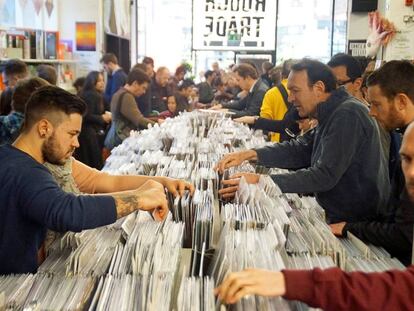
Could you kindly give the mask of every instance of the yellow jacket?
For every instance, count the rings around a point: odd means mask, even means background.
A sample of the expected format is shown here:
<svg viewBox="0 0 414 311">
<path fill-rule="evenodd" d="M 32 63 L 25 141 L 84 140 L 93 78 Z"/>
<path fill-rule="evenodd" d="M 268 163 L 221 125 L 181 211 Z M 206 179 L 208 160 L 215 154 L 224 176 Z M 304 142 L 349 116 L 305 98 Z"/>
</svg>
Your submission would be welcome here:
<svg viewBox="0 0 414 311">
<path fill-rule="evenodd" d="M 276 86 L 268 90 L 265 95 L 262 104 L 260 113 L 260 117 L 268 119 L 277 120 L 282 120 L 287 111 L 287 108 L 282 95 Z M 280 142 L 280 133 L 273 133 L 271 136 L 271 141 L 276 142 Z M 283 86 L 287 89 L 287 78 L 281 81 Z"/>
</svg>

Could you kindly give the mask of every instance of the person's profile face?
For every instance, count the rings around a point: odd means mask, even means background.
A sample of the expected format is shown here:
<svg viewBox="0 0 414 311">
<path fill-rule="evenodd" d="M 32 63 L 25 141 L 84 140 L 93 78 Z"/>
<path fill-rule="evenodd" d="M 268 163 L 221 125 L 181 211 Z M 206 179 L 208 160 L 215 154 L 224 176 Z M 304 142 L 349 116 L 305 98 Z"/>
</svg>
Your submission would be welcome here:
<svg viewBox="0 0 414 311">
<path fill-rule="evenodd" d="M 290 102 L 292 102 L 301 117 L 306 117 L 311 116 L 315 113 L 318 102 L 318 98 L 313 86 L 309 86 L 308 77 L 306 72 L 307 71 L 304 70 L 295 72 L 293 70 L 289 75 L 287 87 L 290 92 L 288 98 Z"/>
<path fill-rule="evenodd" d="M 147 91 L 148 87 L 148 83 L 146 82 L 140 84 L 136 81 L 135 80 L 133 84 L 134 88 L 134 92 L 133 90 L 134 96 L 138 97 L 142 95 Z"/>
<path fill-rule="evenodd" d="M 79 145 L 78 137 L 80 133 L 82 122 L 82 116 L 75 113 L 68 116 L 57 126 L 53 130 L 51 134 L 47 137 L 43 143 L 42 148 L 42 153 L 44 160 L 52 164 L 63 165 L 73 154 L 75 150 Z"/>
<path fill-rule="evenodd" d="M 102 65 L 105 72 L 109 73 L 107 74 L 112 74 L 112 71 L 108 62 L 108 64 L 103 63 Z"/>
<path fill-rule="evenodd" d="M 176 101 L 174 96 L 169 96 L 167 100 L 167 102 L 168 110 L 173 113 L 175 113 L 177 108 L 177 106 Z"/>
<path fill-rule="evenodd" d="M 414 129 L 410 126 L 406 132 L 405 132 L 400 151 L 402 169 L 404 174 L 405 180 L 405 187 L 410 198 L 414 203 Z"/>
<path fill-rule="evenodd" d="M 332 67 L 331 69 L 337 81 L 337 85 L 340 86 L 344 86 L 348 93 L 352 95 L 352 96 L 356 96 L 358 92 L 360 89 L 360 85 L 357 83 L 355 83 L 355 80 L 350 78 L 347 73 L 347 69 L 346 66 L 342 65 L 340 66 Z"/>
<path fill-rule="evenodd" d="M 146 64 L 146 71 L 145 71 L 147 75 L 151 78 L 154 76 L 154 69 L 153 65 L 149 64 Z"/>
<path fill-rule="evenodd" d="M 169 71 L 167 70 L 163 70 L 163 71 L 157 74 L 157 80 L 158 84 L 162 87 L 165 87 L 167 85 L 170 75 Z"/>
<path fill-rule="evenodd" d="M 376 119 L 382 126 L 386 130 L 390 131 L 400 127 L 404 126 L 404 122 L 402 112 L 399 112 L 396 107 L 395 100 L 390 100 L 382 93 L 381 89 L 378 85 L 368 86 L 368 100 L 370 104 L 370 115 Z"/>
<path fill-rule="evenodd" d="M 249 91 L 250 89 L 250 87 L 248 83 L 247 79 L 241 76 L 237 73 L 235 74 L 235 78 L 239 87 L 243 90 L 245 91 Z"/>
<path fill-rule="evenodd" d="M 104 75 L 100 74 L 99 73 L 97 81 L 95 85 L 96 90 L 99 92 L 103 92 L 104 90 L 105 85 L 103 76 Z"/>
</svg>

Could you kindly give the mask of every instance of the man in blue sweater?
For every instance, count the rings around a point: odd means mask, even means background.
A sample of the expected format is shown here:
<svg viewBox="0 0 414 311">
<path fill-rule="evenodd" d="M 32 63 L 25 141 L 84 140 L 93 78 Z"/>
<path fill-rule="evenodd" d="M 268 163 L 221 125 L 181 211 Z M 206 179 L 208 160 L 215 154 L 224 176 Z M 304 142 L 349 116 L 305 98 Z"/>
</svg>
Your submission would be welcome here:
<svg viewBox="0 0 414 311">
<path fill-rule="evenodd" d="M 378 127 L 368 113 L 368 108 L 351 96 L 342 88 L 336 89 L 336 80 L 330 68 L 320 62 L 309 59 L 305 59 L 293 66 L 288 80 L 289 98 L 296 108 L 300 116 L 316 118 L 319 124 L 315 129 L 294 140 L 254 150 L 249 150 L 226 155 L 218 164 L 218 169 L 222 171 L 229 167 L 238 165 L 247 160 L 257 160 L 260 165 L 296 170 L 290 173 L 270 176 L 284 193 L 314 193 L 319 204 L 325 209 L 328 222 L 371 220 L 375 217 L 377 209 L 386 205 L 390 191 L 387 164 L 381 150 Z M 223 196 L 233 196 L 237 188 L 238 178 L 224 182 L 229 187 L 220 191 Z M 248 182 L 254 183 L 258 181 L 258 175 L 248 174 L 245 176 Z"/>
<path fill-rule="evenodd" d="M 127 75 L 124 71 L 118 64 L 118 60 L 116 56 L 112 53 L 107 53 L 102 57 L 100 61 L 103 65 L 104 70 L 108 73 L 107 78 L 105 90 L 104 95 L 106 110 L 110 110 L 108 108 L 111 102 L 113 94 L 115 94 L 121 87 L 125 85 L 127 77 Z"/>
<path fill-rule="evenodd" d="M 45 86 L 34 92 L 27 104 L 24 124 L 21 132 L 14 144 L 0 147 L 0 274 L 23 273 L 32 273 L 37 271 L 37 253 L 44 240 L 47 229 L 58 231 L 79 231 L 110 224 L 116 220 L 139 209 L 151 212 L 155 219 L 160 220 L 164 219 L 168 212 L 167 200 L 164 191 L 164 185 L 153 180 L 137 177 L 142 182 L 135 181 L 136 189 L 103 195 L 75 195 L 62 191 L 46 167 L 41 164 L 45 162 L 61 165 L 68 160 L 79 145 L 78 136 L 81 129 L 82 116 L 86 108 L 85 103 L 76 96 L 54 86 Z M 176 187 L 183 191 L 183 184 Z"/>
</svg>

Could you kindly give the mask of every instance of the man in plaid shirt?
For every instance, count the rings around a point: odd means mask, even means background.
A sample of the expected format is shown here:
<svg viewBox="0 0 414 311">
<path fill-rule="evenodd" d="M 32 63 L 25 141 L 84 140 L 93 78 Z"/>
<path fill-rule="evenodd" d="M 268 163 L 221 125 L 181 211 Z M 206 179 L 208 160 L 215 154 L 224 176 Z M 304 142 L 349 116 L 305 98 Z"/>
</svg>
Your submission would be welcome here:
<svg viewBox="0 0 414 311">
<path fill-rule="evenodd" d="M 13 110 L 9 114 L 5 116 L 0 116 L 0 144 L 12 143 L 14 139 L 18 134 L 24 118 L 25 105 L 31 94 L 37 89 L 48 84 L 49 83 L 44 80 L 35 76 L 35 78 L 20 80 L 17 84 L 12 96 L 12 106 Z"/>
</svg>

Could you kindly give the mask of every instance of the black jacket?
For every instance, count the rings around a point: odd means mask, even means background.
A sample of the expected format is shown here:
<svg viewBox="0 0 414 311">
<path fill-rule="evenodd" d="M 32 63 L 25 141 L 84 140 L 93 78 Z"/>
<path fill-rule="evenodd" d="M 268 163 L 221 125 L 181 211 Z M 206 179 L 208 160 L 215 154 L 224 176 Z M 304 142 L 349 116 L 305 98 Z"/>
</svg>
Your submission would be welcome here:
<svg viewBox="0 0 414 311">
<path fill-rule="evenodd" d="M 104 163 L 103 162 L 102 154 L 103 142 L 106 128 L 106 124 L 102 117 L 104 112 L 103 95 L 94 90 L 89 90 L 80 95 L 87 105 L 87 111 L 83 119 L 82 130 L 79 136 L 79 141 L 80 147 L 75 150 L 75 158 L 91 167 L 98 169 L 102 169 Z"/>
<path fill-rule="evenodd" d="M 154 111 L 154 110 L 160 112 L 168 110 L 167 103 L 167 98 L 172 95 L 172 93 L 168 85 L 167 83 L 167 85 L 163 87 L 158 84 L 155 79 L 154 77 L 151 83 L 151 110 Z"/>
<path fill-rule="evenodd" d="M 327 101 L 318 105 L 316 114 L 319 124 L 315 129 L 294 140 L 259 149 L 257 149 L 259 164 L 270 167 L 276 167 L 297 170 L 288 174 L 272 175 L 273 179 L 283 192 L 298 193 L 314 193 L 318 202 L 325 210 L 329 222 L 373 220 L 375 218 L 377 207 L 387 205 L 390 189 L 387 164 L 385 162 L 380 144 L 378 127 L 372 118 L 368 114 L 368 109 L 345 91 L 341 88 L 333 92 Z"/>
<path fill-rule="evenodd" d="M 260 79 L 258 79 L 251 92 L 247 96 L 240 100 L 234 101 L 228 103 L 222 104 L 223 108 L 226 108 L 235 113 L 231 118 L 236 118 L 244 116 L 259 116 L 261 107 L 264 96 L 268 89 L 268 86 Z"/>
<path fill-rule="evenodd" d="M 214 93 L 215 93 L 213 88 L 209 83 L 205 82 L 201 82 L 197 87 L 198 87 L 199 97 L 199 102 L 203 104 L 208 104 L 212 102 L 214 98 Z"/>
</svg>

